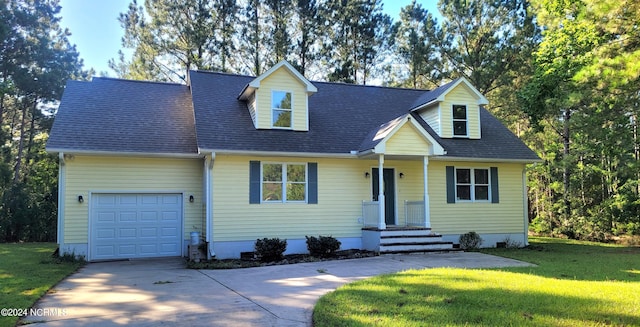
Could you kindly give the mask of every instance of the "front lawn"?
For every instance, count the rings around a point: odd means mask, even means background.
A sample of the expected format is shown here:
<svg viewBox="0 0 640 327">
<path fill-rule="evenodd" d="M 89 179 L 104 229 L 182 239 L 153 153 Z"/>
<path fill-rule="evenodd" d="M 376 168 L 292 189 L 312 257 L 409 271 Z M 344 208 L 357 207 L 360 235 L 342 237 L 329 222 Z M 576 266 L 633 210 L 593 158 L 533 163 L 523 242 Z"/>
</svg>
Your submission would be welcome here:
<svg viewBox="0 0 640 327">
<path fill-rule="evenodd" d="M 381 276 L 346 285 L 320 299 L 315 309 L 313 317 L 316 326 L 561 326 L 640 326 L 640 248 L 544 238 L 532 238 L 528 249 L 490 249 L 483 252 L 535 263 L 538 267 L 492 269 L 457 269 L 445 268 L 407 271 L 401 273 Z"/>
<path fill-rule="evenodd" d="M 24 243 L 22 244 L 0 244 L 0 308 L 22 309 L 29 308 L 46 292 L 59 281 L 80 267 L 83 263 L 77 262 L 67 262 L 50 256 L 56 248 L 56 244 L 50 243 Z M 0 326 L 14 326 L 19 317 L 0 316 Z"/>
</svg>

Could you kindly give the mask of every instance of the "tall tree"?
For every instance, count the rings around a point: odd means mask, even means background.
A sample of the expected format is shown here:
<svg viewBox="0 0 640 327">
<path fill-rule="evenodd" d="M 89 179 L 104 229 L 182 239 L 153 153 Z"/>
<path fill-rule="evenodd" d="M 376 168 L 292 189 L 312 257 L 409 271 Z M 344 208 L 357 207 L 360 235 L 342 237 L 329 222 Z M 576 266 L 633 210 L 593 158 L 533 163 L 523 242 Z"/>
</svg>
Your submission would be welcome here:
<svg viewBox="0 0 640 327">
<path fill-rule="evenodd" d="M 134 54 L 131 62 L 118 64 L 111 60 L 111 68 L 116 69 L 127 69 L 118 73 L 124 77 L 171 81 L 186 81 L 189 69 L 210 69 L 212 65 L 211 51 L 214 27 L 212 16 L 212 7 L 210 1 L 204 0 L 146 0 L 143 8 L 134 0 L 130 5 L 128 11 L 120 15 L 120 22 L 125 31 L 123 46 L 134 49 Z"/>
<path fill-rule="evenodd" d="M 0 241 L 34 240 L 49 241 L 54 240 L 56 215 L 55 202 L 57 162 L 43 151 L 50 126 L 51 113 L 45 109 L 55 107 L 60 98 L 67 78 L 84 78 L 81 68 L 82 64 L 76 49 L 67 40 L 68 32 L 60 28 L 59 6 L 57 0 L 0 0 L 0 13 L 3 17 L 0 29 L 2 40 L 0 44 L 0 106 L 1 110 L 0 121 L 3 132 L 0 136 L 3 145 L 0 154 L 0 191 L 2 199 L 0 206 Z M 41 183 L 45 175 L 52 176 L 45 184 Z"/>
<path fill-rule="evenodd" d="M 366 84 L 372 76 L 375 66 L 381 59 L 378 55 L 386 45 L 391 28 L 391 20 L 389 16 L 383 13 L 381 0 L 328 0 L 325 4 L 322 14 L 325 28 L 323 32 L 325 38 L 323 50 L 325 65 L 330 72 L 327 79 L 331 81 Z"/>
<path fill-rule="evenodd" d="M 242 64 L 238 69 L 240 72 L 259 75 L 263 72 L 264 68 L 263 61 L 266 56 L 266 51 L 263 42 L 266 38 L 265 34 L 263 12 L 264 8 L 263 3 L 264 0 L 248 0 L 245 7 L 241 11 L 240 24 L 242 25 L 241 34 L 239 38 L 240 48 L 240 60 Z"/>
<path fill-rule="evenodd" d="M 440 41 L 439 47 L 453 77 L 463 76 L 470 80 L 481 93 L 488 95 L 494 90 L 511 82 L 512 78 L 509 74 L 522 66 L 533 50 L 538 41 L 538 31 L 534 23 L 529 7 L 528 0 L 440 0 L 439 7 L 443 17 L 442 27 L 439 37 L 435 39 Z"/>
<path fill-rule="evenodd" d="M 317 41 L 320 31 L 318 11 L 318 6 L 315 0 L 297 0 L 295 4 L 295 19 L 296 17 L 295 29 L 292 36 L 295 41 L 295 46 L 293 50 L 292 63 L 301 74 L 306 75 L 308 67 L 317 61 L 319 54 L 317 48 L 319 47 Z"/>
<path fill-rule="evenodd" d="M 538 139 L 544 137 L 547 141 L 540 144 L 541 151 L 548 159 L 538 168 L 535 177 L 546 180 L 547 185 L 559 185 L 547 191 L 543 185 L 535 184 L 532 188 L 532 194 L 548 193 L 536 205 L 541 211 L 535 223 L 541 230 L 563 234 L 571 237 L 603 240 L 607 234 L 626 233 L 640 233 L 640 210 L 637 124 L 639 96 L 637 88 L 640 71 L 640 33 L 633 27 L 640 23 L 640 6 L 633 1 L 553 0 L 535 0 L 538 20 L 544 27 L 543 41 L 535 55 L 535 75 L 520 93 L 521 101 L 526 112 L 539 128 Z"/>
<path fill-rule="evenodd" d="M 212 66 L 217 67 L 224 72 L 229 71 L 233 61 L 233 55 L 236 49 L 234 38 L 238 24 L 238 13 L 240 8 L 235 0 L 215 0 L 213 3 L 212 16 L 214 17 L 213 26 L 215 32 L 214 39 L 214 50 L 216 53 Z"/>
<path fill-rule="evenodd" d="M 289 25 L 294 13 L 294 3 L 288 0 L 264 0 L 265 16 L 267 19 L 265 23 L 266 31 L 266 35 L 269 36 L 265 41 L 269 48 L 268 52 L 271 54 L 267 59 L 267 64 L 271 66 L 289 57 L 292 47 Z"/>
<path fill-rule="evenodd" d="M 400 16 L 400 20 L 394 25 L 392 42 L 393 41 L 397 52 L 403 63 L 407 67 L 402 70 L 409 73 L 408 77 L 402 85 L 414 88 L 420 88 L 424 89 L 433 87 L 438 85 L 442 78 L 443 70 L 439 49 L 436 47 L 435 40 L 437 36 L 439 27 L 436 20 L 433 15 L 413 0 L 411 4 L 401 9 Z"/>
</svg>

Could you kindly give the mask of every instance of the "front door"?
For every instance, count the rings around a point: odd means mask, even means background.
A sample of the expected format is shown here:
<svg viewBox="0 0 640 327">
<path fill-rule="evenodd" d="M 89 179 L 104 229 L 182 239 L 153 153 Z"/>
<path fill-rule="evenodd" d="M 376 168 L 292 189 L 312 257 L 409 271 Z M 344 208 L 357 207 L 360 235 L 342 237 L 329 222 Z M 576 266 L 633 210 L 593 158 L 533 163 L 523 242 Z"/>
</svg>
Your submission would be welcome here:
<svg viewBox="0 0 640 327">
<path fill-rule="evenodd" d="M 395 207 L 396 203 L 395 198 L 395 190 L 394 169 L 390 168 L 384 168 L 383 173 L 384 190 L 385 202 L 385 223 L 388 225 L 396 225 L 395 216 Z M 372 173 L 373 197 L 373 201 L 378 201 L 379 191 L 379 168 L 373 168 Z"/>
</svg>

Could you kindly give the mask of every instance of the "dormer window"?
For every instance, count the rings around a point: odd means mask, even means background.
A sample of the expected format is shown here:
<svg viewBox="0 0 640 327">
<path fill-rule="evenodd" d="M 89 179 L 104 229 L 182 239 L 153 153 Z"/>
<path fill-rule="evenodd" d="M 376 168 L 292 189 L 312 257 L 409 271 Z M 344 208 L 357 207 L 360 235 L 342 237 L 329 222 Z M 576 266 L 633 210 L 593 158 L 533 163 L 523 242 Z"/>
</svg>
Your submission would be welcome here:
<svg viewBox="0 0 640 327">
<path fill-rule="evenodd" d="M 272 127 L 281 128 L 285 128 L 289 129 L 292 128 L 292 93 L 283 91 L 272 91 Z"/>
<path fill-rule="evenodd" d="M 454 137 L 468 137 L 467 118 L 467 109 L 466 105 L 453 105 L 453 133 Z"/>
</svg>

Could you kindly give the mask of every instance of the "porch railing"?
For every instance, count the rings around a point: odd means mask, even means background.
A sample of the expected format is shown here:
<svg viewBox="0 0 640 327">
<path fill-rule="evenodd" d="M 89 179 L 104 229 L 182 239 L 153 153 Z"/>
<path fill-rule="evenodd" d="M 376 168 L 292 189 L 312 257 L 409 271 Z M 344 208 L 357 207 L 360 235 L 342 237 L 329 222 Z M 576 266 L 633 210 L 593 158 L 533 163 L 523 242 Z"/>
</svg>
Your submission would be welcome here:
<svg viewBox="0 0 640 327">
<path fill-rule="evenodd" d="M 379 206 L 378 201 L 362 201 L 362 207 L 363 223 L 364 227 L 374 227 L 378 226 L 379 218 Z"/>
<path fill-rule="evenodd" d="M 425 224 L 424 205 L 424 201 L 404 201 L 405 217 L 405 226 L 418 226 L 423 227 Z"/>
</svg>

